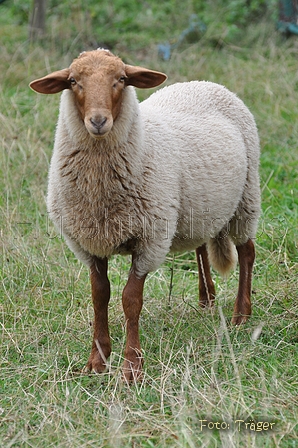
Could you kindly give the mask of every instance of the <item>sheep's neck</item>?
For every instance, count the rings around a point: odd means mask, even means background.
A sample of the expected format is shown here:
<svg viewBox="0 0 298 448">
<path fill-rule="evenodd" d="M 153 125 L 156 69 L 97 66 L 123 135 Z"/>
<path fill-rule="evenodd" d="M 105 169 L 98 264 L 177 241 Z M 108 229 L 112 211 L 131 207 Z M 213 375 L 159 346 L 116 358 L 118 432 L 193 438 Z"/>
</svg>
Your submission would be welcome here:
<svg viewBox="0 0 298 448">
<path fill-rule="evenodd" d="M 73 200 L 75 207 L 84 204 L 87 213 L 96 213 L 99 219 L 103 218 L 108 210 L 110 214 L 124 207 L 131 209 L 137 202 L 140 210 L 147 208 L 147 201 L 144 197 L 145 184 L 148 161 L 146 156 L 143 152 L 143 139 L 138 102 L 133 91 L 128 91 L 125 107 L 129 112 L 120 116 L 115 122 L 112 131 L 104 138 L 97 140 L 90 136 L 72 105 L 73 99 L 69 92 L 64 95 L 61 107 L 61 116 L 58 127 L 58 135 L 56 153 L 59 159 L 58 165 L 60 173 L 60 182 L 65 186 L 59 190 L 64 192 L 66 201 Z"/>
<path fill-rule="evenodd" d="M 73 179 L 75 178 L 75 186 L 85 198 L 89 198 L 93 203 L 95 198 L 104 202 L 108 202 L 117 195 L 123 196 L 131 189 L 131 185 L 140 181 L 139 176 L 125 152 L 114 152 L 110 155 L 105 151 L 90 149 L 87 154 L 85 151 L 74 152 L 68 157 L 64 164 L 65 170 L 70 171 Z M 63 178 L 66 174 L 62 173 Z"/>
<path fill-rule="evenodd" d="M 121 209 L 125 203 L 128 208 L 131 208 L 133 201 L 137 201 L 143 196 L 142 192 L 143 188 L 143 169 L 140 161 L 132 160 L 131 154 L 126 151 L 125 148 L 114 149 L 109 151 L 104 148 L 100 148 L 95 145 L 86 150 L 80 150 L 77 148 L 72 148 L 72 152 L 60 158 L 60 171 L 61 181 L 66 188 L 61 189 L 69 198 L 73 198 L 75 202 L 79 202 L 85 206 L 90 212 L 102 217 L 108 212 L 116 211 L 121 203 Z"/>
</svg>

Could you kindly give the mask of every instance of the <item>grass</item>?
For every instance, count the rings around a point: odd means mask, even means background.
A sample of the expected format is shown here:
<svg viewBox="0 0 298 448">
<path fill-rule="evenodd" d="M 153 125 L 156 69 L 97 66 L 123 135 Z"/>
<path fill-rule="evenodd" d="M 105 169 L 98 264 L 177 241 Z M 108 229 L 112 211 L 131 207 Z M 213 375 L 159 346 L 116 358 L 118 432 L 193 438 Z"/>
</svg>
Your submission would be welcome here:
<svg viewBox="0 0 298 448">
<path fill-rule="evenodd" d="M 197 300 L 197 268 L 193 254 L 184 254 L 171 258 L 147 279 L 141 323 L 141 339 L 146 361 L 144 382 L 129 388 L 122 383 L 120 374 L 125 336 L 121 297 L 129 266 L 129 259 L 116 257 L 109 262 L 112 293 L 110 309 L 110 325 L 113 347 L 109 371 L 102 375 L 82 375 L 81 370 L 89 355 L 92 333 L 90 323 L 93 319 L 88 272 L 71 254 L 48 220 L 45 204 L 46 184 L 59 98 L 37 96 L 26 87 L 29 81 L 52 70 L 64 67 L 82 48 L 83 36 L 74 37 L 56 17 L 51 17 L 52 37 L 41 45 L 27 43 L 26 25 L 16 25 L 6 9 L 1 19 L 0 152 L 0 208 L 1 268 L 0 273 L 1 351 L 0 400 L 0 445 L 4 447 L 198 447 L 298 447 L 298 378 L 298 311 L 297 200 L 298 83 L 297 64 L 298 42 L 295 38 L 284 42 L 274 31 L 272 24 L 251 25 L 240 42 L 232 42 L 219 50 L 211 46 L 209 36 L 203 37 L 200 42 L 178 49 L 168 62 L 159 60 L 156 48 L 159 38 L 147 29 L 147 45 L 132 39 L 132 30 L 115 40 L 115 50 L 129 62 L 166 71 L 170 83 L 183 80 L 206 79 L 224 84 L 239 95 L 253 111 L 259 128 L 262 150 L 260 166 L 263 210 L 256 242 L 257 258 L 254 272 L 253 316 L 244 328 L 233 328 L 229 326 L 237 284 L 237 271 L 226 282 L 214 274 L 217 291 L 216 309 L 213 313 L 199 311 Z M 187 2 L 187 9 L 176 24 L 182 30 L 191 12 L 191 2 Z M 272 430 L 257 431 L 256 422 L 272 423 Z M 61 48 L 54 37 L 53 26 L 60 27 Z M 172 293 L 169 298 L 171 269 L 174 275 Z M 139 98 L 144 99 L 150 92 L 138 91 Z M 161 8 L 159 19 L 168 11 Z"/>
</svg>

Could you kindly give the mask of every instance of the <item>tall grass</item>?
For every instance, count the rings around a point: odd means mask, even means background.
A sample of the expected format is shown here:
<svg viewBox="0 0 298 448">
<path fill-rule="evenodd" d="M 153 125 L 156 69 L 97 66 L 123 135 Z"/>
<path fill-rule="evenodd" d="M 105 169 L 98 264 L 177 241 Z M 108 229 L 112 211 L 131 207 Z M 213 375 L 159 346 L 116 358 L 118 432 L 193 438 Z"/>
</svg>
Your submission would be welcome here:
<svg viewBox="0 0 298 448">
<path fill-rule="evenodd" d="M 93 316 L 88 272 L 73 256 L 48 221 L 45 203 L 47 174 L 58 107 L 59 96 L 42 97 L 30 92 L 27 86 L 29 81 L 55 68 L 62 68 L 81 50 L 80 45 L 66 39 L 63 45 L 72 51 L 62 53 L 54 39 L 39 47 L 25 42 L 26 28 L 6 25 L 0 31 L 4 42 L 1 48 L 0 124 L 1 128 L 0 159 L 0 230 L 1 244 L 0 301 L 1 319 L 0 444 L 4 447 L 199 447 L 298 447 L 297 375 L 298 353 L 297 323 L 298 319 L 297 193 L 298 89 L 297 61 L 298 43 L 295 39 L 283 41 L 268 24 L 250 27 L 239 45 L 224 46 L 221 50 L 211 47 L 207 38 L 176 51 L 168 62 L 159 60 L 153 35 L 146 49 L 130 52 L 122 41 L 115 50 L 133 63 L 163 70 L 169 75 L 169 82 L 194 79 L 206 79 L 224 84 L 243 99 L 255 115 L 261 138 L 261 179 L 263 211 L 256 242 L 257 252 L 253 288 L 253 316 L 243 328 L 232 328 L 229 323 L 237 286 L 237 271 L 225 282 L 214 273 L 217 292 L 216 309 L 212 312 L 200 311 L 197 301 L 197 268 L 193 254 L 183 254 L 169 260 L 147 279 L 141 323 L 141 338 L 146 360 L 144 382 L 128 388 L 120 381 L 125 332 L 120 298 L 129 267 L 129 259 L 115 256 L 110 263 L 111 292 L 110 321 L 113 349 L 108 371 L 101 375 L 82 375 L 81 370 L 88 357 L 91 344 Z M 142 100 L 149 92 L 139 91 Z M 257 421 L 263 431 L 257 431 Z"/>
</svg>

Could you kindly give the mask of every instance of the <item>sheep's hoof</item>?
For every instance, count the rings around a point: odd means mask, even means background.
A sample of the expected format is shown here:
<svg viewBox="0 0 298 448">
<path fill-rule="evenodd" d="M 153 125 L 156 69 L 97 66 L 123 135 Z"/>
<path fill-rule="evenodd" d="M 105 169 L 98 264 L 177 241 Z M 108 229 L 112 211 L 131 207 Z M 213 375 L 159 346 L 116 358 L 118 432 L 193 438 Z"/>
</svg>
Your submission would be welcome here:
<svg viewBox="0 0 298 448">
<path fill-rule="evenodd" d="M 123 364 L 122 371 L 123 376 L 124 380 L 127 384 L 131 384 L 135 382 L 139 382 L 142 380 L 143 376 L 142 365 L 143 367 L 143 360 L 141 356 L 137 356 L 137 354 L 136 353 L 133 360 L 131 360 L 125 359 Z"/>
<path fill-rule="evenodd" d="M 106 369 L 106 365 L 99 363 L 95 364 L 88 361 L 88 362 L 83 370 L 83 373 L 87 373 L 85 374 L 92 373 L 103 373 Z"/>
<path fill-rule="evenodd" d="M 213 308 L 215 303 L 215 297 L 213 296 L 210 298 L 206 296 L 206 298 L 199 297 L 199 306 L 204 309 L 211 308 Z"/>
<path fill-rule="evenodd" d="M 232 325 L 237 326 L 244 324 L 245 324 L 250 316 L 248 315 L 234 314 L 231 321 Z"/>
<path fill-rule="evenodd" d="M 106 358 L 104 361 L 98 352 L 97 350 L 92 350 L 91 354 L 85 367 L 83 370 L 84 373 L 90 373 L 88 372 L 99 373 L 103 373 L 106 369 Z"/>
<path fill-rule="evenodd" d="M 214 306 L 215 302 L 215 292 L 214 287 L 212 291 L 206 291 L 206 289 L 200 290 L 199 291 L 199 306 L 202 308 L 211 308 Z"/>
</svg>

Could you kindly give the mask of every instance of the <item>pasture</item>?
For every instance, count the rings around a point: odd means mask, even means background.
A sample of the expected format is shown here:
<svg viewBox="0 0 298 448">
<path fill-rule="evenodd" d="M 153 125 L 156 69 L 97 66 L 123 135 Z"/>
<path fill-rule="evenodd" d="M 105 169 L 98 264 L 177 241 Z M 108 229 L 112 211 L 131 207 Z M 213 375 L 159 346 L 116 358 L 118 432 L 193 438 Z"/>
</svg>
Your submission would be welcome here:
<svg viewBox="0 0 298 448">
<path fill-rule="evenodd" d="M 141 343 L 145 354 L 144 381 L 128 388 L 120 379 L 125 333 L 121 296 L 131 261 L 123 257 L 113 257 L 109 267 L 112 295 L 110 306 L 110 329 L 113 346 L 108 372 L 100 375 L 81 374 L 91 349 L 93 313 L 88 270 L 77 261 L 47 217 L 45 202 L 48 172 L 60 96 L 38 96 L 27 87 L 30 81 L 51 71 L 63 68 L 84 49 L 96 48 L 106 42 L 102 36 L 93 35 L 86 20 L 74 8 L 64 24 L 55 13 L 49 18 L 47 39 L 37 43 L 29 42 L 27 26 L 15 19 L 8 6 L 0 5 L 0 72 L 0 249 L 1 372 L 0 377 L 0 446 L 4 448 L 17 447 L 114 447 L 187 447 L 298 447 L 298 107 L 298 37 L 285 39 L 275 32 L 273 20 L 250 24 L 240 40 L 219 41 L 212 28 L 203 36 L 174 50 L 169 61 L 161 60 L 156 45 L 162 41 L 162 22 L 169 33 L 171 16 L 166 2 L 159 12 L 155 36 L 152 30 L 155 15 L 138 15 L 138 27 L 134 29 L 133 14 L 127 17 L 131 22 L 122 35 L 111 28 L 111 49 L 129 63 L 163 71 L 168 75 L 168 84 L 194 79 L 215 81 L 237 93 L 255 115 L 261 142 L 261 163 L 262 213 L 257 236 L 252 298 L 253 312 L 247 325 L 235 328 L 230 325 L 238 278 L 237 271 L 225 281 L 213 272 L 217 293 L 215 311 L 202 311 L 198 306 L 197 266 L 194 253 L 186 253 L 168 257 L 167 262 L 147 277 L 141 321 Z M 187 1 L 180 17 L 176 3 L 175 27 L 186 28 L 192 2 Z M 138 99 L 143 100 L 152 91 L 138 90 Z"/>
</svg>

